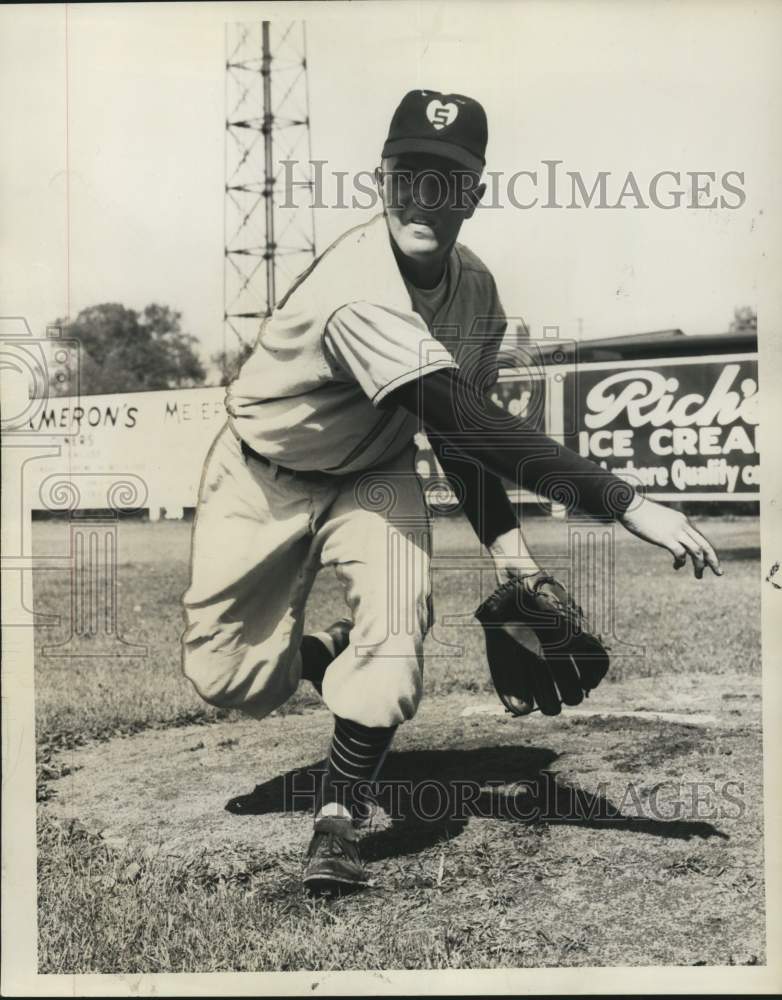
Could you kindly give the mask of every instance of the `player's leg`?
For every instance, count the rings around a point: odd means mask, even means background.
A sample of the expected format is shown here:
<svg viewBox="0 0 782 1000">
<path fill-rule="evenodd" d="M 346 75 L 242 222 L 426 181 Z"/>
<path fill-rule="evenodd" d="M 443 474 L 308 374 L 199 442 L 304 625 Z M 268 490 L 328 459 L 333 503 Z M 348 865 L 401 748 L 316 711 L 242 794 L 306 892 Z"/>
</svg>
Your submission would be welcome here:
<svg viewBox="0 0 782 1000">
<path fill-rule="evenodd" d="M 310 559 L 313 511 L 331 502 L 336 491 L 334 484 L 306 485 L 290 476 L 276 476 L 272 468 L 244 455 L 235 436 L 227 427 L 215 442 L 204 471 L 194 527 L 191 561 L 191 584 L 183 598 L 188 628 L 183 637 L 183 670 L 201 696 L 211 704 L 240 709 L 256 717 L 264 717 L 290 697 L 299 682 L 302 666 L 299 650 L 304 620 L 304 606 L 318 566 Z"/>
<path fill-rule="evenodd" d="M 363 813 L 365 791 L 378 777 L 398 724 L 414 715 L 422 692 L 424 637 L 430 625 L 430 525 L 414 463 L 414 452 L 409 450 L 384 469 L 350 478 L 319 526 L 313 543 L 323 565 L 334 565 L 354 621 L 348 646 L 326 667 L 322 695 L 335 715 L 335 726 L 315 820 L 315 830 L 304 880 L 311 889 L 322 890 L 367 881 L 356 847 L 352 824 Z"/>
<path fill-rule="evenodd" d="M 308 860 L 303 879 L 305 885 L 311 892 L 327 892 L 367 884 L 368 874 L 361 861 L 357 846 L 356 823 L 363 815 L 368 790 L 377 779 L 397 727 L 365 727 L 335 715 L 333 736 L 315 811 L 313 836 L 308 851 Z"/>
<path fill-rule="evenodd" d="M 318 524 L 313 543 L 322 565 L 334 567 L 353 621 L 349 645 L 327 668 L 323 685 L 324 700 L 335 715 L 369 727 L 390 727 L 413 717 L 420 701 L 423 676 L 423 642 L 431 623 L 430 548 L 430 520 L 414 464 L 415 452 L 411 446 L 388 465 L 349 477 L 343 484 L 337 497 Z"/>
</svg>

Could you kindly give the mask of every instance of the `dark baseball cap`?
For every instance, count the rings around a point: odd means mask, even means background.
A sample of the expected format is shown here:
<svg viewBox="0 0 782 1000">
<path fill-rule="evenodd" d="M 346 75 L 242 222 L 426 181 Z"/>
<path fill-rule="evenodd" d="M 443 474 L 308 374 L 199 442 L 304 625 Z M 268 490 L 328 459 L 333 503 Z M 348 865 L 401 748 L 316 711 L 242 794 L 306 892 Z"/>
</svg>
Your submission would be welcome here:
<svg viewBox="0 0 782 1000">
<path fill-rule="evenodd" d="M 479 102 L 463 95 L 442 93 L 431 90 L 414 90 L 406 94 L 395 111 L 382 152 L 383 157 L 400 155 L 406 153 L 427 153 L 449 159 L 473 171 L 481 172 L 485 165 L 485 154 L 488 137 L 488 126 L 485 111 Z"/>
</svg>

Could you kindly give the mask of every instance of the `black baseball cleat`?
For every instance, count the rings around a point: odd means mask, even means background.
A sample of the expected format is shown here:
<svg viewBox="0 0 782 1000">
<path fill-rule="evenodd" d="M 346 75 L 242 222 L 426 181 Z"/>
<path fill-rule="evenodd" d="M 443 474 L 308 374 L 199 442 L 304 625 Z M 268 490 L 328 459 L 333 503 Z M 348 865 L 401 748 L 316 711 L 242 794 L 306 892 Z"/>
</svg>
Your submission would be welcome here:
<svg viewBox="0 0 782 1000">
<path fill-rule="evenodd" d="M 357 846 L 357 836 L 350 818 L 328 816 L 316 819 L 314 833 L 307 852 L 308 859 L 303 876 L 304 887 L 313 895 L 333 895 L 350 892 L 369 884 L 369 876 L 361 862 Z"/>
</svg>

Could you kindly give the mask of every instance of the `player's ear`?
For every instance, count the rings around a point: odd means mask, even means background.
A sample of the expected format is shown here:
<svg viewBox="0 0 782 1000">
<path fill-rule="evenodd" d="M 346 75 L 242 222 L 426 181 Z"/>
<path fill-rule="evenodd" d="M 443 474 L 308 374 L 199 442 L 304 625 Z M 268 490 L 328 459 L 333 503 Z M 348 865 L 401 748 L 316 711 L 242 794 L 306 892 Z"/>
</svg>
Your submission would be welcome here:
<svg viewBox="0 0 782 1000">
<path fill-rule="evenodd" d="M 378 165 L 374 171 L 374 178 L 381 201 L 384 203 L 383 176 L 383 171 L 382 166 Z"/>
<path fill-rule="evenodd" d="M 467 220 L 472 217 L 477 207 L 484 195 L 486 190 L 486 183 L 481 183 L 467 192 L 468 204 L 466 215 Z"/>
</svg>

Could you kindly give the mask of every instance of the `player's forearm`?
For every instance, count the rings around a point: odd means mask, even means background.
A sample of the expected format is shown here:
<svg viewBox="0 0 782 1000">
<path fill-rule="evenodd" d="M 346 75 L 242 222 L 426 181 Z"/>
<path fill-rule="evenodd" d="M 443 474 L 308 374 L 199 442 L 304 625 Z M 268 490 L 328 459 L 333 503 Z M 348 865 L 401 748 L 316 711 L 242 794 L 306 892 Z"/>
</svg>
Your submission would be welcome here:
<svg viewBox="0 0 782 1000">
<path fill-rule="evenodd" d="M 539 570 L 540 566 L 528 547 L 521 525 L 515 528 L 498 534 L 494 540 L 487 544 L 488 551 L 492 554 L 499 579 L 503 579 L 507 576 L 513 576 L 526 575 Z"/>
<path fill-rule="evenodd" d="M 625 512 L 634 498 L 634 490 L 622 480 L 518 419 L 484 397 L 454 369 L 444 369 L 425 375 L 417 381 L 407 383 L 389 393 L 383 405 L 398 405 L 417 415 L 428 432 L 437 434 L 467 457 L 477 460 L 492 473 L 557 502 L 565 503 L 597 516 L 617 518 Z"/>
<path fill-rule="evenodd" d="M 518 528 L 518 519 L 502 482 L 496 475 L 484 469 L 482 465 L 456 452 L 444 437 L 431 431 L 428 435 L 429 442 L 454 492 L 461 503 L 463 512 L 472 526 L 478 538 L 488 548 L 501 536 Z"/>
</svg>

